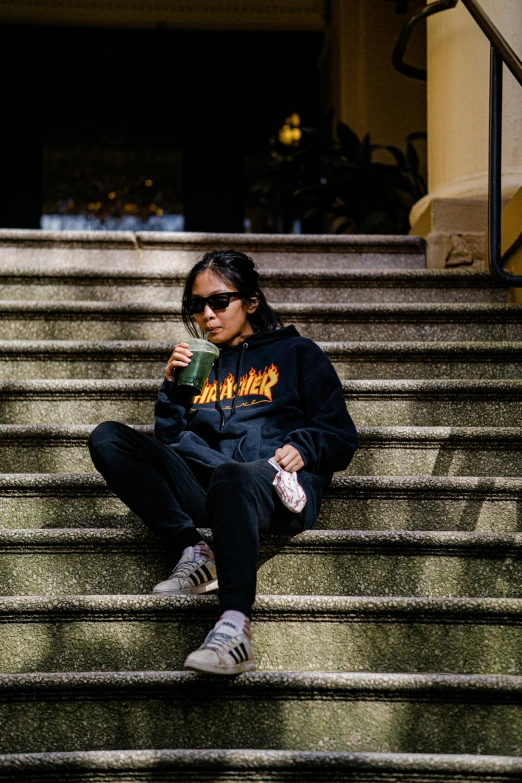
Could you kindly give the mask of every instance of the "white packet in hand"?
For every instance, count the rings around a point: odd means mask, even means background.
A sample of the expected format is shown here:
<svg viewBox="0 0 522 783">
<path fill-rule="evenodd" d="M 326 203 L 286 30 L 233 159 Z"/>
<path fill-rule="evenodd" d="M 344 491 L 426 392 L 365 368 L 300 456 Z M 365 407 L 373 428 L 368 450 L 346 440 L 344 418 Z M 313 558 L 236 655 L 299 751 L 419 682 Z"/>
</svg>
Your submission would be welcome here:
<svg viewBox="0 0 522 783">
<path fill-rule="evenodd" d="M 289 472 L 285 470 L 276 462 L 275 458 L 269 458 L 268 463 L 274 467 L 277 471 L 273 481 L 273 484 L 279 497 L 286 508 L 295 513 L 300 513 L 306 504 L 307 498 L 305 493 L 298 481 L 297 472 Z"/>
</svg>

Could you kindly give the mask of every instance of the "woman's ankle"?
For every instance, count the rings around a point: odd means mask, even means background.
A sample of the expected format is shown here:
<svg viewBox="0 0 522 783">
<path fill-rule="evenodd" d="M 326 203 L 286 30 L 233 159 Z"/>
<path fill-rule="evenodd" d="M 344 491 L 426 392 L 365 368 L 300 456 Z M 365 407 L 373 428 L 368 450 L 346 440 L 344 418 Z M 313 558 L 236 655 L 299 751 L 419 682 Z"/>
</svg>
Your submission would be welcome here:
<svg viewBox="0 0 522 783">
<path fill-rule="evenodd" d="M 194 547 L 194 555 L 195 559 L 201 556 L 205 556 L 215 560 L 214 554 L 208 545 L 204 540 L 200 540 Z"/>
<path fill-rule="evenodd" d="M 227 610 L 220 616 L 220 620 L 229 620 L 233 622 L 241 628 L 249 640 L 251 638 L 251 633 L 250 620 L 248 616 L 239 611 L 235 610 Z"/>
</svg>

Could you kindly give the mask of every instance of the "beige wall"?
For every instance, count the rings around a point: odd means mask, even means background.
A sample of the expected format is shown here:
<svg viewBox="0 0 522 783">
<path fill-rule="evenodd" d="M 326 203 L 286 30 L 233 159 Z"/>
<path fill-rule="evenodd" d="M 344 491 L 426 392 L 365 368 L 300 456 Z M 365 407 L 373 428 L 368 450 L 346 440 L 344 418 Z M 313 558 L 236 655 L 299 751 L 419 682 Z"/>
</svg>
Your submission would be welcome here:
<svg viewBox="0 0 522 783">
<path fill-rule="evenodd" d="M 489 43 L 463 5 L 459 3 L 456 8 L 433 16 L 428 21 L 428 129 L 429 143 L 428 158 L 429 198 L 484 198 L 487 192 L 489 86 Z M 508 71 L 504 68 L 503 196 L 510 197 L 522 184 L 522 90 Z M 518 53 L 522 55 L 522 0 L 481 0 L 481 5 Z M 414 208 L 414 215 L 420 214 L 426 203 Z"/>
<path fill-rule="evenodd" d="M 361 136 L 370 131 L 373 143 L 397 145 L 403 149 L 405 138 L 410 132 L 426 130 L 426 83 L 408 78 L 395 71 L 391 62 L 391 55 L 400 32 L 409 16 L 396 14 L 394 3 L 381 0 L 332 0 L 331 42 L 332 52 L 332 100 L 336 117 L 347 123 Z M 425 27 L 420 27 L 412 38 L 407 56 L 408 62 L 420 66 L 425 66 Z M 411 11 L 424 4 L 423 0 L 416 0 L 410 4 Z M 418 146 L 420 152 L 424 152 L 424 144 Z"/>
</svg>

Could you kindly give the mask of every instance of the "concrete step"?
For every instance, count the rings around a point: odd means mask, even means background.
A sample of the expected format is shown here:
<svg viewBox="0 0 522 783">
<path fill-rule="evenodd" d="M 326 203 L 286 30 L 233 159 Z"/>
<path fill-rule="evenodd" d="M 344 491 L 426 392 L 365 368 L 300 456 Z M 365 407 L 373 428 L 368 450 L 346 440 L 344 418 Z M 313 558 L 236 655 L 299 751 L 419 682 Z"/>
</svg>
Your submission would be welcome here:
<svg viewBox="0 0 522 783">
<path fill-rule="evenodd" d="M 285 324 L 294 324 L 303 336 L 316 340 L 387 341 L 518 341 L 522 340 L 522 305 L 498 303 L 467 304 L 463 303 L 438 304 L 280 303 L 277 308 Z M 179 307 L 162 303 L 138 303 L 1 300 L 0 305 L 0 329 L 3 339 L 128 340 L 179 340 L 186 336 Z"/>
<path fill-rule="evenodd" d="M 193 750 L 148 750 L 64 752 L 24 754 L 7 754 L 0 756 L 0 774 L 7 783 L 28 783 L 36 780 L 57 781 L 61 783 L 83 783 L 87 780 L 121 783 L 139 779 L 156 783 L 181 779 L 187 783 L 218 780 L 222 783 L 236 783 L 240 780 L 254 780 L 258 783 L 287 783 L 291 781 L 324 781 L 328 783 L 406 783 L 422 781 L 438 782 L 459 780 L 463 783 L 506 783 L 521 775 L 522 765 L 520 758 L 501 756 L 435 754 L 358 753 L 257 750 Z"/>
<path fill-rule="evenodd" d="M 324 501 L 315 529 L 390 530 L 456 530 L 500 533 L 522 531 L 519 507 L 522 490 L 522 479 L 461 477 L 410 477 L 338 476 L 333 479 Z M 9 530 L 20 528 L 47 529 L 80 528 L 124 528 L 130 530 L 141 529 L 141 524 L 113 494 L 99 475 L 47 474 L 0 474 L 0 529 Z"/>
<path fill-rule="evenodd" d="M 232 234 L 106 231 L 50 231 L 1 229 L 0 234 L 0 265 L 6 269 L 25 268 L 42 270 L 85 269 L 91 270 L 113 268 L 125 270 L 134 269 L 147 272 L 186 273 L 208 250 L 236 248 L 252 256 L 259 269 L 277 269 L 287 272 L 295 270 L 370 269 L 425 269 L 425 241 L 419 237 L 374 235 L 302 235 Z"/>
<path fill-rule="evenodd" d="M 514 476 L 522 476 L 522 428 L 478 427 L 361 427 L 359 431 L 359 448 L 347 472 L 354 475 Z M 95 472 L 87 446 L 88 437 L 93 425 L 0 425 L 0 472 L 47 473 L 61 472 L 78 473 Z M 134 426 L 152 437 L 153 426 Z"/>
<path fill-rule="evenodd" d="M 463 379 L 470 380 L 507 379 L 518 379 L 522 377 L 522 342 L 493 342 L 447 342 L 439 341 L 433 342 L 417 342 L 413 341 L 397 342 L 318 342 L 333 363 L 340 378 L 353 379 L 411 380 L 416 379 Z M 0 363 L 2 355 L 0 342 Z"/>
<path fill-rule="evenodd" d="M 501 427 L 519 426 L 522 409 L 521 396 L 522 382 L 518 380 L 487 380 L 470 381 L 460 380 L 394 380 L 344 381 L 343 386 L 348 408 L 357 426 L 430 426 L 471 427 L 495 425 Z"/>
<path fill-rule="evenodd" d="M 335 269 L 295 270 L 263 269 L 261 283 L 269 302 L 328 302 L 333 294 L 339 302 L 411 302 L 506 302 L 506 289 L 488 273 L 472 270 L 411 270 L 363 269 L 349 270 Z M 181 301 L 185 274 L 170 271 L 160 272 L 143 269 L 55 269 L 15 267 L 11 268 L 1 265 L 0 270 L 0 299 L 17 300 L 63 300 L 166 303 L 177 304 Z"/>
<path fill-rule="evenodd" d="M 517 379 L 522 377 L 522 342 L 344 342 L 324 341 L 318 343 L 331 360 L 341 378 L 364 379 L 462 378 L 469 379 Z M 131 378 L 136 379 L 161 378 L 173 347 L 173 342 L 133 341 L 0 340 L 0 378 L 18 380 L 29 378 L 58 379 L 74 378 L 91 379 Z"/>
<path fill-rule="evenodd" d="M 83 783 L 87 780 L 102 780 L 106 783 L 127 783 L 131 780 L 144 780 L 156 783 L 182 779 L 188 783 L 201 783 L 205 781 L 218 781 L 222 783 L 236 783 L 240 780 L 254 780 L 258 783 L 287 783 L 291 781 L 323 781 L 330 783 L 405 783 L 456 781 L 463 783 L 508 783 L 522 776 L 522 760 L 517 757 L 476 755 L 329 752 L 254 750 L 147 750 L 63 752 L 24 754 L 7 754 L 0 756 L 0 773 L 5 783 L 34 783 L 35 779 L 65 783 Z"/>
<path fill-rule="evenodd" d="M 42 757 L 0 757 L 2 779 L 167 780 L 173 776 L 201 780 L 341 780 L 497 780 L 520 777 L 515 758 L 498 760 L 498 754 L 521 755 L 522 621 L 520 496 L 522 479 L 498 478 L 499 474 L 520 472 L 520 310 L 505 306 L 505 291 L 483 274 L 426 272 L 423 242 L 416 238 L 346 237 L 280 237 L 61 233 L 0 231 L 0 300 L 0 364 L 7 380 L 0 384 L 0 423 L 45 423 L 46 427 L 0 427 L 0 469 L 13 471 L 0 477 L 0 590 L 13 596 L 0 598 L 0 670 L 19 673 L 0 676 L 0 753 L 48 752 Z M 323 339 L 342 377 L 361 378 L 343 384 L 347 401 L 364 441 L 351 471 L 375 474 L 335 477 L 316 528 L 292 539 L 263 538 L 255 628 L 258 665 L 266 671 L 225 682 L 178 672 L 186 652 L 198 644 L 216 614 L 216 597 L 179 599 L 146 594 L 172 563 L 97 475 L 13 474 L 17 471 L 89 470 L 85 442 L 90 425 L 109 417 L 150 425 L 155 394 L 180 323 L 178 306 L 183 275 L 206 249 L 233 245 L 252 253 L 265 275 L 270 300 L 307 335 Z M 199 761 L 154 755 L 154 748 L 191 748 L 264 748 L 261 757 L 199 755 Z M 265 750 L 387 752 L 386 756 L 333 759 L 273 759 Z M 458 758 L 393 756 L 436 752 L 497 754 L 497 760 Z M 52 753 L 104 748 L 106 756 L 66 758 Z M 374 475 L 390 471 L 443 473 L 444 477 Z M 128 338 L 136 342 L 117 346 L 102 341 Z M 150 755 L 137 760 L 140 747 Z M 353 343 L 332 343 L 349 336 Z"/>
<path fill-rule="evenodd" d="M 475 427 L 360 427 L 360 447 L 348 469 L 349 473 L 356 475 L 422 475 L 445 476 L 522 476 L 522 428 Z"/>
<path fill-rule="evenodd" d="M 441 672 L 461 674 L 501 674 L 520 675 L 522 671 L 522 599 L 434 599 L 295 596 L 261 596 L 257 598 L 253 613 L 255 653 L 258 669 L 272 671 L 413 672 Z M 218 606 L 216 597 L 137 596 L 133 595 L 90 596 L 76 595 L 49 599 L 38 596 L 0 598 L 0 673 L 88 671 L 162 671 L 182 668 L 187 654 L 199 646 L 216 619 Z"/>
<path fill-rule="evenodd" d="M 461 380 L 352 380 L 343 382 L 343 389 L 349 410 L 357 426 L 422 426 L 471 427 L 491 426 L 508 427 L 519 426 L 522 412 L 522 380 L 504 380 Z M 133 424 L 151 424 L 153 420 L 153 407 L 161 380 L 77 380 L 62 380 L 0 381 L 0 423 L 5 424 L 96 424 L 102 421 L 113 419 Z"/>
<path fill-rule="evenodd" d="M 343 595 L 443 597 L 522 597 L 522 533 L 499 534 L 470 532 L 418 531 L 311 530 L 290 538 L 267 536 L 262 538 L 258 576 L 258 592 L 281 595 Z M 168 575 L 174 563 L 164 548 L 141 530 L 64 528 L 52 530 L 0 530 L 0 595 L 123 594 L 148 594 L 155 584 Z M 202 531 L 205 536 L 211 539 L 209 531 Z"/>
<path fill-rule="evenodd" d="M 522 749 L 522 677 L 493 675 L 258 672 L 231 678 L 203 678 L 188 672 L 155 672 L 12 674 L 0 678 L 1 753 L 17 753 L 112 749 L 192 748 L 196 739 L 201 748 L 229 748 L 349 751 L 355 752 L 472 753 L 520 756 Z"/>
</svg>

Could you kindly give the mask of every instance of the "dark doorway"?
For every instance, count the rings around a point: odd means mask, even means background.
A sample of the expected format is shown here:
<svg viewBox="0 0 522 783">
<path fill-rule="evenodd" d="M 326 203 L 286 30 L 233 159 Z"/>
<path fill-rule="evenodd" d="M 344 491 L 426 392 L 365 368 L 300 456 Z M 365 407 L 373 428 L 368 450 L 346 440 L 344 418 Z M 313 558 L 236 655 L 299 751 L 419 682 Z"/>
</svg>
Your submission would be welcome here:
<svg viewBox="0 0 522 783">
<path fill-rule="evenodd" d="M 292 110 L 300 113 L 304 124 L 319 124 L 319 89 L 317 71 L 322 35 L 318 33 L 211 32 L 2 26 L 0 30 L 0 58 L 4 75 L 4 113 L 0 134 L 4 175 L 0 200 L 0 225 L 7 227 L 39 227 L 41 213 L 90 216 L 98 222 L 122 216 L 156 219 L 158 229 L 169 215 L 182 215 L 186 231 L 244 231 L 245 219 L 252 230 L 271 230 L 250 196 L 250 186 L 260 175 L 269 155 L 269 141 Z"/>
</svg>

